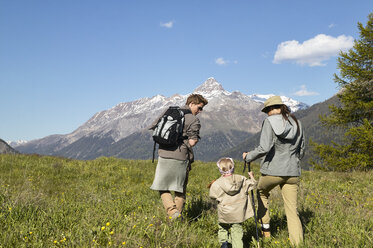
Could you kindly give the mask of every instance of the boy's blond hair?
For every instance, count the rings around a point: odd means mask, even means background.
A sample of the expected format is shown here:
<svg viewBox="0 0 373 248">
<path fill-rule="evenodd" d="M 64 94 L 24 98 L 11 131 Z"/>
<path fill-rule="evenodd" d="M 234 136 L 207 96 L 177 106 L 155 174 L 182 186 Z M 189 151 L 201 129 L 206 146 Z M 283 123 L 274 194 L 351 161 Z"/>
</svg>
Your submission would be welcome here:
<svg viewBox="0 0 373 248">
<path fill-rule="evenodd" d="M 232 173 L 234 169 L 234 162 L 232 158 L 226 157 L 228 158 L 221 158 L 217 163 L 217 167 L 218 165 L 219 171 L 223 174 Z"/>
</svg>

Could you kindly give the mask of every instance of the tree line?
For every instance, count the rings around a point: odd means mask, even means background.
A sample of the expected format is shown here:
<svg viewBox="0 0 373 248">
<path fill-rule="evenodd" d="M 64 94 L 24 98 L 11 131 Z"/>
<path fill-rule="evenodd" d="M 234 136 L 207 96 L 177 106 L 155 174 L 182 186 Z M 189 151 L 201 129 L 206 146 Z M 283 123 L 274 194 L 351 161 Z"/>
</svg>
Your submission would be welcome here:
<svg viewBox="0 0 373 248">
<path fill-rule="evenodd" d="M 340 92 L 337 95 L 341 104 L 329 106 L 331 114 L 320 116 L 321 121 L 323 126 L 331 130 L 338 128 L 345 130 L 344 136 L 338 142 L 334 140 L 329 144 L 316 143 L 311 140 L 309 144 L 314 155 L 310 162 L 316 169 L 338 171 L 365 170 L 369 170 L 373 168 L 373 131 L 372 127 L 373 121 L 373 13 L 369 13 L 368 20 L 366 26 L 359 22 L 358 25 L 360 39 L 354 41 L 354 46 L 346 52 L 340 52 L 338 59 L 337 67 L 340 71 L 340 75 L 334 74 L 334 80 L 340 88 Z"/>
</svg>

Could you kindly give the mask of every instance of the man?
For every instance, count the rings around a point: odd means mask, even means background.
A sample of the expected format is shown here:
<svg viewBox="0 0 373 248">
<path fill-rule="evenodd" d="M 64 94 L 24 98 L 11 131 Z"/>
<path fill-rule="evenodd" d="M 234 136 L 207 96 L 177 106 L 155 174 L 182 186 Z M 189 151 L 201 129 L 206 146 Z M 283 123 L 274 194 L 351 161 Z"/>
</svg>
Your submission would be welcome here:
<svg viewBox="0 0 373 248">
<path fill-rule="evenodd" d="M 165 209 L 169 217 L 173 219 L 180 217 L 184 207 L 185 201 L 186 187 L 188 180 L 188 173 L 194 160 L 194 156 L 192 147 L 196 145 L 200 138 L 199 133 L 201 127 L 200 122 L 196 115 L 201 112 L 208 102 L 202 95 L 196 94 L 192 94 L 187 99 L 185 106 L 181 107 L 181 108 L 185 114 L 185 121 L 183 129 L 183 137 L 186 137 L 175 146 L 170 148 L 160 145 L 158 151 L 158 162 L 153 183 L 150 189 L 159 191 Z M 151 129 L 153 129 L 157 123 L 158 119 L 152 125 Z M 172 197 L 171 191 L 175 191 L 175 198 Z"/>
</svg>

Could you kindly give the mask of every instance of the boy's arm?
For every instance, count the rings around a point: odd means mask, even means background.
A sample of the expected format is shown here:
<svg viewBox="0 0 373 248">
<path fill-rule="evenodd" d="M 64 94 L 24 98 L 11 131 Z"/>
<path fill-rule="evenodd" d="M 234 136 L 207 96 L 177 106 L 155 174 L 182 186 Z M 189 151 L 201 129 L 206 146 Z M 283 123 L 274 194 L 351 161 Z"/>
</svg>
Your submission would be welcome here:
<svg viewBox="0 0 373 248">
<path fill-rule="evenodd" d="M 252 190 L 256 189 L 257 185 L 257 181 L 254 179 L 247 179 L 249 183 L 248 192 Z"/>
<path fill-rule="evenodd" d="M 254 177 L 253 172 L 248 172 L 250 178 L 248 180 L 246 177 L 245 183 L 247 187 L 247 191 L 245 192 L 248 192 L 256 188 L 257 184 L 257 182 Z"/>
</svg>

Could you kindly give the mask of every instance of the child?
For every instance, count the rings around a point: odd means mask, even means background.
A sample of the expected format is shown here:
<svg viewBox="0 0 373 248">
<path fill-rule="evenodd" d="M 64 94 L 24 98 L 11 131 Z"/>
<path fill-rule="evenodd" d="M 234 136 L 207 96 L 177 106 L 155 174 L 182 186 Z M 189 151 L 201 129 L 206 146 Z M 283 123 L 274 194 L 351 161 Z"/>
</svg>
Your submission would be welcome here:
<svg viewBox="0 0 373 248">
<path fill-rule="evenodd" d="M 252 204 L 248 195 L 251 190 L 257 185 L 252 172 L 249 172 L 250 179 L 238 174 L 233 174 L 234 170 L 234 162 L 232 158 L 222 158 L 216 163 L 222 176 L 211 184 L 209 196 L 218 202 L 218 219 L 219 225 L 218 238 L 222 248 L 228 247 L 228 242 L 232 243 L 232 248 L 243 247 L 243 240 L 242 242 L 243 233 L 242 222 L 243 222 L 254 215 Z"/>
</svg>

